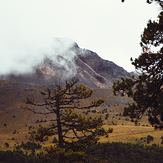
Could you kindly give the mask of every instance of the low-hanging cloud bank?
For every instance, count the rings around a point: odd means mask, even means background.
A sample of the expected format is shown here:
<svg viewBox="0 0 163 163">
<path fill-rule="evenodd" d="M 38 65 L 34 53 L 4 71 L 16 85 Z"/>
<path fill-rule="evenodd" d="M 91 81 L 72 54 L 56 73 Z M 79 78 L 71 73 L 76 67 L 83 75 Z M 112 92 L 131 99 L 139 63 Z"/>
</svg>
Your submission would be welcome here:
<svg viewBox="0 0 163 163">
<path fill-rule="evenodd" d="M 7 75 L 11 73 L 14 74 L 21 74 L 32 73 L 36 67 L 41 65 L 44 61 L 46 57 L 47 58 L 53 61 L 53 63 L 57 65 L 58 66 L 62 67 L 66 70 L 67 74 L 65 75 L 69 76 L 73 76 L 76 72 L 76 69 L 74 61 L 75 54 L 76 55 L 72 49 L 75 43 L 71 40 L 66 38 L 54 38 L 52 39 L 46 39 L 46 42 L 43 41 L 39 43 L 38 47 L 38 43 L 32 42 L 32 44 L 27 46 L 27 43 L 24 47 L 20 42 L 16 40 L 19 44 L 14 45 L 7 48 L 5 47 L 1 47 L 1 54 L 6 54 L 1 56 L 0 63 L 0 75 Z M 64 58 L 62 61 L 62 59 L 58 59 L 58 55 Z"/>
<path fill-rule="evenodd" d="M 0 3 L 0 74 L 5 74 L 16 70 L 19 74 L 30 70 L 32 65 L 39 61 L 42 56 L 53 48 L 54 44 L 51 38 L 54 37 L 66 37 L 71 38 L 77 42 L 81 47 L 93 50 L 98 53 L 101 57 L 112 61 L 125 68 L 131 69 L 130 57 L 134 58 L 141 53 L 141 48 L 139 48 L 140 36 L 148 20 L 152 17 L 156 17 L 159 11 L 158 7 L 153 3 L 152 5 L 148 5 L 145 0 L 128 0 L 127 3 L 121 3 L 120 0 L 41 0 L 1 0 Z"/>
</svg>

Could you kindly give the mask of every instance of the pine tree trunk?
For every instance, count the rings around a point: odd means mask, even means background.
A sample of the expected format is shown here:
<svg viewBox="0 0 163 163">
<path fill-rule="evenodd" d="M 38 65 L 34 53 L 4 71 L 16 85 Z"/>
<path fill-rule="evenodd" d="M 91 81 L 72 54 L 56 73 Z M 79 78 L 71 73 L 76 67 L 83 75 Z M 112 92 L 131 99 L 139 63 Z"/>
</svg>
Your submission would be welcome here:
<svg viewBox="0 0 163 163">
<path fill-rule="evenodd" d="M 64 143 L 62 132 L 61 118 L 60 111 L 59 101 L 59 97 L 57 97 L 56 100 L 56 113 L 57 123 L 58 135 L 59 147 L 63 147 Z"/>
</svg>

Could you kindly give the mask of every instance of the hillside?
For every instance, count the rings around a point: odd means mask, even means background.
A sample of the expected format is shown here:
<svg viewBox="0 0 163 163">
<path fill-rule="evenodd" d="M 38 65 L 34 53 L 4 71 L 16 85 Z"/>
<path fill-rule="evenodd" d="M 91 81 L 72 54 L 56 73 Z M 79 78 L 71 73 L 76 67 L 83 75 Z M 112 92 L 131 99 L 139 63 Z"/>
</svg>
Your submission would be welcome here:
<svg viewBox="0 0 163 163">
<path fill-rule="evenodd" d="M 129 98 L 116 97 L 113 95 L 111 86 L 114 80 L 123 77 L 129 76 L 130 74 L 122 68 L 110 61 L 105 60 L 100 57 L 96 53 L 89 50 L 79 48 L 79 47 L 75 42 L 72 48 L 70 48 L 68 53 L 64 56 L 59 55 L 55 57 L 56 60 L 51 59 L 46 57 L 40 64 L 35 67 L 32 73 L 24 74 L 9 74 L 1 77 L 0 84 L 0 143 L 3 144 L 7 141 L 11 144 L 11 146 L 18 142 L 24 141 L 25 140 L 29 130 L 33 125 L 39 125 L 35 122 L 39 121 L 43 121 L 47 117 L 44 115 L 36 115 L 29 111 L 23 108 L 26 107 L 25 103 L 27 96 L 32 96 L 39 101 L 43 100 L 39 91 L 47 87 L 52 87 L 59 82 L 60 84 L 73 77 L 79 78 L 79 83 L 84 83 L 93 89 L 93 94 L 91 100 L 98 99 L 102 99 L 106 102 L 101 107 L 91 111 L 96 112 L 97 116 L 100 111 L 104 112 L 102 116 L 105 123 L 112 125 L 118 121 L 113 117 L 121 118 L 118 124 L 124 123 L 128 124 L 125 119 L 121 116 L 117 117 L 117 114 L 122 114 L 124 106 L 129 102 Z M 74 58 L 68 59 L 67 55 L 72 53 L 75 54 Z M 105 117 L 109 114 L 108 118 Z M 87 99 L 87 103 L 90 99 Z"/>
<path fill-rule="evenodd" d="M 117 78 L 129 76 L 130 74 L 125 70 L 121 67 L 110 61 L 102 59 L 99 55 L 92 51 L 80 48 L 74 41 L 74 44 L 66 50 L 65 54 L 58 54 L 51 58 L 45 57 L 43 61 L 38 65 L 34 67 L 33 72 L 24 74 L 12 74 L 4 75 L 0 77 L 1 79 L 5 79 L 17 82 L 27 83 L 38 84 L 42 84 L 46 85 L 53 84 L 57 82 L 61 82 L 65 80 L 67 80 L 73 77 L 74 77 L 78 78 L 80 82 L 84 83 L 93 88 L 110 88 L 112 85 L 113 80 L 117 79 Z"/>
</svg>

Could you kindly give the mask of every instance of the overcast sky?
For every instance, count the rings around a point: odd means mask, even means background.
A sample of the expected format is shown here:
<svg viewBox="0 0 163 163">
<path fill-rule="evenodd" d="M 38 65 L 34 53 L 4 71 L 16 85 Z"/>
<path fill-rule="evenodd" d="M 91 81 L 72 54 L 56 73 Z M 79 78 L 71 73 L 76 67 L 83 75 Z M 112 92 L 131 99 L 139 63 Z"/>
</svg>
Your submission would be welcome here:
<svg viewBox="0 0 163 163">
<path fill-rule="evenodd" d="M 28 60 L 32 60 L 37 59 L 41 51 L 44 51 L 47 47 L 52 46 L 51 43 L 52 38 L 57 37 L 64 37 L 69 38 L 77 42 L 80 47 L 89 49 L 94 51 L 104 58 L 110 60 L 130 71 L 134 70 L 130 63 L 130 57 L 136 58 L 139 55 L 141 50 L 139 44 L 140 40 L 140 36 L 148 20 L 157 16 L 159 10 L 158 6 L 146 4 L 146 0 L 126 0 L 126 3 L 121 3 L 121 0 L 0 0 L 0 72 L 8 71 L 19 64 L 15 61 L 17 60 L 21 61 L 21 66 L 25 66 L 22 64 L 28 64 Z"/>
</svg>

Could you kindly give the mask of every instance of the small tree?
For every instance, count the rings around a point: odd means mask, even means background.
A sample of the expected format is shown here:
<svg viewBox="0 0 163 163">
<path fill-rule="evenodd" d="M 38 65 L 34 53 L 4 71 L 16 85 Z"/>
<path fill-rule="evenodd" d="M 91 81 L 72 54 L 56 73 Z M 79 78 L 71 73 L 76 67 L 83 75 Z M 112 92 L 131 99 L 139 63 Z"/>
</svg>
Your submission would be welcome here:
<svg viewBox="0 0 163 163">
<path fill-rule="evenodd" d="M 54 118 L 52 119 L 47 118 L 46 122 L 51 122 L 51 125 L 48 127 L 41 127 L 36 131 L 32 132 L 32 137 L 36 140 L 42 141 L 47 140 L 47 136 L 56 136 L 57 134 L 58 140 L 58 147 L 64 147 L 68 142 L 81 143 L 92 142 L 97 142 L 99 136 L 107 133 L 102 127 L 102 121 L 101 117 L 95 118 L 92 116 L 86 116 L 83 112 L 94 107 L 100 106 L 104 101 L 102 100 L 98 100 L 90 102 L 85 100 L 92 95 L 92 90 L 81 84 L 77 84 L 77 80 L 73 79 L 64 85 L 58 85 L 53 89 L 48 88 L 40 92 L 43 97 L 43 103 L 35 102 L 34 97 L 28 97 L 26 102 L 30 107 L 26 108 L 36 114 L 40 114 L 49 115 Z"/>
</svg>

